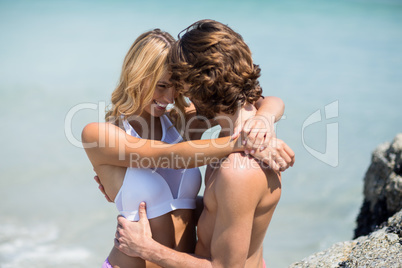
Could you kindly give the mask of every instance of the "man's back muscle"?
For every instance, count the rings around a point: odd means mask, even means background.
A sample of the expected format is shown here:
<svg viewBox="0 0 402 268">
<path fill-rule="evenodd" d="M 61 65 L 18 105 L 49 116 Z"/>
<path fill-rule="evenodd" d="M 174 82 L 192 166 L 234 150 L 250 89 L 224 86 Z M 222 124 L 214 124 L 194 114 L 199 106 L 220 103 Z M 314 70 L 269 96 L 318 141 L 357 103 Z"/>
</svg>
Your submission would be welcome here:
<svg viewBox="0 0 402 268">
<path fill-rule="evenodd" d="M 198 226 L 198 241 L 195 253 L 204 257 L 221 258 L 222 265 L 244 265 L 252 267 L 257 263 L 262 255 L 262 243 L 268 226 L 281 193 L 281 179 L 280 174 L 274 172 L 269 168 L 262 168 L 254 159 L 244 155 L 238 153 L 229 155 L 218 167 L 208 167 L 205 178 L 206 182 L 204 197 L 204 210 L 200 218 Z M 237 257 L 241 259 L 248 258 L 245 264 L 235 263 Z"/>
</svg>

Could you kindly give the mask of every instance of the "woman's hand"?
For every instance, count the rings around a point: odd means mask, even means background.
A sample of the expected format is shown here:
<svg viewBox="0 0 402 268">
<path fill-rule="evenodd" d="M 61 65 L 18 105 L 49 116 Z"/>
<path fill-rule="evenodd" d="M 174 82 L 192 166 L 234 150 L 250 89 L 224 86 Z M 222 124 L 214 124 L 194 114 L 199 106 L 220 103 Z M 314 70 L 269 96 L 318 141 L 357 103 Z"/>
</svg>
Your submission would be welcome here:
<svg viewBox="0 0 402 268">
<path fill-rule="evenodd" d="M 271 139 L 276 137 L 274 126 L 275 116 L 256 115 L 246 120 L 242 126 L 237 127 L 234 131 L 233 138 L 242 137 L 242 143 L 245 147 L 244 151 L 247 155 L 248 153 L 254 154 L 258 149 L 263 150 L 269 146 Z"/>
<path fill-rule="evenodd" d="M 104 188 L 100 181 L 99 177 L 97 175 L 95 176 L 94 177 L 95 181 L 97 182 L 99 186 L 98 187 L 98 188 L 102 193 L 105 197 L 107 201 L 113 203 L 113 200 L 110 199 L 106 193 Z"/>
<path fill-rule="evenodd" d="M 286 143 L 279 139 L 271 138 L 267 148 L 263 150 L 259 150 L 254 151 L 251 155 L 257 159 L 262 161 L 267 164 L 275 171 L 280 171 L 282 172 L 291 166 L 293 166 L 295 161 L 295 154 L 293 151 Z"/>
</svg>

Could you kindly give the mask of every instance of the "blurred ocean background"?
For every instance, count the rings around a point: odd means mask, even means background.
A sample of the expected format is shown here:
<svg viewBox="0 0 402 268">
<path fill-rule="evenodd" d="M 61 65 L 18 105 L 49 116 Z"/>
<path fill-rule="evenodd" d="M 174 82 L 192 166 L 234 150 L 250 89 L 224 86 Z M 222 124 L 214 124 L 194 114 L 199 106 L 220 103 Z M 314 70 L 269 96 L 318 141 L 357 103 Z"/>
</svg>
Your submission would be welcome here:
<svg viewBox="0 0 402 268">
<path fill-rule="evenodd" d="M 287 142 L 296 153 L 296 165 L 283 174 L 283 193 L 264 242 L 264 256 L 269 268 L 280 268 L 338 242 L 351 239 L 362 200 L 363 178 L 370 161 L 371 153 L 378 144 L 392 139 L 402 128 L 402 1 L 372 0 L 225 1 L 208 0 L 204 1 L 17 1 L 0 1 L 0 120 L 2 124 L 0 138 L 0 268 L 100 267 L 112 247 L 117 213 L 114 204 L 107 203 L 93 179 L 94 172 L 80 144 L 80 132 L 88 122 L 103 121 L 103 109 L 117 83 L 123 58 L 135 38 L 143 32 L 158 27 L 176 36 L 183 29 L 199 19 L 210 18 L 225 23 L 241 34 L 252 50 L 254 60 L 262 69 L 261 83 L 265 94 L 281 97 L 286 105 L 285 117 L 277 124 L 277 136 Z"/>
</svg>

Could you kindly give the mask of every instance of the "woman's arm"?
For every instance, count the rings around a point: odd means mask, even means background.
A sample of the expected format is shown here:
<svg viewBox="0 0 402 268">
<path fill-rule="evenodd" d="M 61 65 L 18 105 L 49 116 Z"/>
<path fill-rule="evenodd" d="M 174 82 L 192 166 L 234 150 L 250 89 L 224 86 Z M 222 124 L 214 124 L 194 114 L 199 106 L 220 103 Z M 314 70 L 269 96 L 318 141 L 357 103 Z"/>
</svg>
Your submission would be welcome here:
<svg viewBox="0 0 402 268">
<path fill-rule="evenodd" d="M 206 140 L 195 140 L 174 144 L 167 144 L 160 141 L 142 139 L 131 136 L 127 134 L 121 129 L 114 125 L 109 123 L 91 123 L 84 128 L 82 134 L 82 141 L 87 154 L 93 166 L 106 164 L 110 165 L 126 167 L 141 167 L 143 163 L 148 167 L 160 167 L 177 168 L 175 169 L 198 167 L 218 160 L 234 152 L 244 151 L 244 149 L 236 138 L 228 137 Z M 275 118 L 279 118 L 284 113 L 280 103 L 284 103 L 278 98 L 272 97 L 268 97 L 258 103 L 260 110 L 275 112 Z M 269 156 L 259 158 L 259 159 L 269 164 Z M 265 108 L 263 107 L 271 106 L 277 108 Z"/>
<path fill-rule="evenodd" d="M 167 144 L 161 141 L 141 139 L 126 134 L 123 130 L 112 124 L 108 123 L 90 123 L 82 130 L 82 141 L 86 152 L 93 166 L 103 165 L 103 164 L 126 167 L 136 167 L 140 168 L 144 165 L 149 168 L 152 167 L 160 167 L 180 169 L 198 167 L 218 160 L 228 155 L 233 152 L 243 151 L 242 147 L 237 140 L 230 137 L 226 137 L 210 140 L 198 140 L 185 142 L 174 144 Z"/>
<path fill-rule="evenodd" d="M 273 124 L 281 119 L 285 108 L 284 102 L 280 98 L 272 96 L 268 96 L 266 97 L 261 97 L 255 104 L 257 111 L 255 116 L 244 125 L 245 129 L 243 131 L 248 133 L 248 138 L 251 144 L 256 143 L 255 138 L 260 138 L 267 133 L 273 132 Z M 194 105 L 190 102 L 190 106 L 185 109 L 186 124 L 185 135 L 186 140 L 198 140 L 207 129 L 217 125 L 217 123 L 214 119 L 208 120 L 204 120 L 197 118 L 197 114 Z M 235 133 L 239 133 L 242 129 L 238 129 Z M 275 137 L 274 132 L 271 136 Z M 259 135 L 255 134 L 259 133 Z"/>
<path fill-rule="evenodd" d="M 242 137 L 242 141 L 244 146 L 244 152 L 247 154 L 251 153 L 255 158 L 262 160 L 261 156 L 264 155 L 263 161 L 269 165 L 275 170 L 285 171 L 289 166 L 293 166 L 294 160 L 294 152 L 288 154 L 279 148 L 271 146 L 277 144 L 277 143 L 270 141 L 275 140 L 276 136 L 274 127 L 274 123 L 280 120 L 284 112 L 285 107 L 284 103 L 279 97 L 269 96 L 266 97 L 262 97 L 254 104 L 257 109 L 256 115 L 247 120 L 244 125 L 240 126 L 234 130 L 233 138 Z M 194 105 L 190 104 L 190 106 L 186 108 L 186 140 L 200 139 L 202 134 L 208 129 L 216 125 L 216 120 L 198 119 Z M 268 154 L 268 152 L 263 152 L 266 148 L 274 154 Z M 280 158 L 272 157 L 272 156 L 277 154 L 283 157 Z"/>
<path fill-rule="evenodd" d="M 276 137 L 274 126 L 274 123 L 280 120 L 284 112 L 285 107 L 284 103 L 280 98 L 272 96 L 266 97 L 261 97 L 255 104 L 257 111 L 255 116 L 249 119 L 241 126 L 234 131 L 233 138 L 236 138 L 241 135 L 243 137 L 243 145 L 245 145 L 245 152 L 247 155 L 250 151 L 252 155 L 256 150 L 263 150 L 269 146 L 271 139 Z"/>
<path fill-rule="evenodd" d="M 272 96 L 268 96 L 266 97 L 262 97 L 254 104 L 257 109 L 256 115 L 264 116 L 272 119 L 274 123 L 280 120 L 284 112 L 285 108 L 284 102 L 280 98 Z"/>
</svg>

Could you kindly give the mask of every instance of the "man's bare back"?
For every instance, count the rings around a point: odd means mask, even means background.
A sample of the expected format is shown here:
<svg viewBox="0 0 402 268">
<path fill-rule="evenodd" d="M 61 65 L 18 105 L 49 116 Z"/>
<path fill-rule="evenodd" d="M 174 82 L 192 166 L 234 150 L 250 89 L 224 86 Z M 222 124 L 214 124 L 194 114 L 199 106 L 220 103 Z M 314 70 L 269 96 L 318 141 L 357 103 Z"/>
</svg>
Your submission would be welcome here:
<svg viewBox="0 0 402 268">
<path fill-rule="evenodd" d="M 235 153 L 228 156 L 221 164 L 214 167 L 208 166 L 205 177 L 204 208 L 198 223 L 198 239 L 195 254 L 203 257 L 221 260 L 224 267 L 262 267 L 262 246 L 265 234 L 281 194 L 281 175 L 268 167 L 263 167 L 254 159 L 240 153 Z M 241 265 L 242 260 L 246 260 L 245 265 Z M 229 259 L 221 258 L 226 255 Z"/>
</svg>

